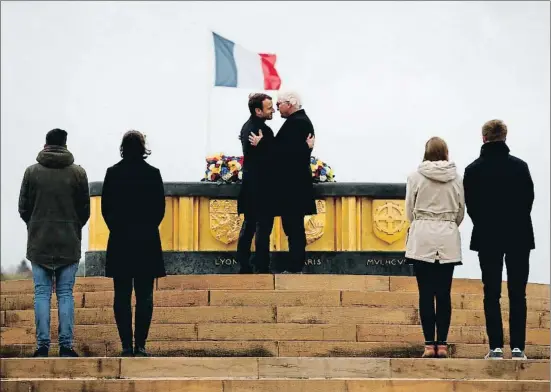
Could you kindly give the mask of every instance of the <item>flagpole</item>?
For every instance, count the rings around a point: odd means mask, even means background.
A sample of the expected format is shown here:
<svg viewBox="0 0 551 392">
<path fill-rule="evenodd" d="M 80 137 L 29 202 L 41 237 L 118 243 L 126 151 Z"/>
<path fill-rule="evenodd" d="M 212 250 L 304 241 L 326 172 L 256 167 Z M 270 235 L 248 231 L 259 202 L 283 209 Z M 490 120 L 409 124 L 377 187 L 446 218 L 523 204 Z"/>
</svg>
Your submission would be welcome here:
<svg viewBox="0 0 551 392">
<path fill-rule="evenodd" d="M 210 151 L 211 145 L 211 110 L 212 92 L 213 88 L 212 84 L 209 83 L 207 94 L 207 113 L 206 124 L 205 147 L 205 158 L 213 151 Z"/>
<path fill-rule="evenodd" d="M 214 86 L 213 77 L 214 72 L 215 74 L 214 59 L 214 44 L 211 30 L 207 28 L 207 39 L 208 45 L 206 46 L 211 48 L 209 52 L 210 54 L 209 58 L 210 66 L 208 67 L 210 71 L 207 78 L 208 82 L 207 91 L 207 115 L 206 122 L 205 145 L 205 158 L 212 152 L 210 151 L 211 145 L 211 110 L 212 94 Z"/>
</svg>

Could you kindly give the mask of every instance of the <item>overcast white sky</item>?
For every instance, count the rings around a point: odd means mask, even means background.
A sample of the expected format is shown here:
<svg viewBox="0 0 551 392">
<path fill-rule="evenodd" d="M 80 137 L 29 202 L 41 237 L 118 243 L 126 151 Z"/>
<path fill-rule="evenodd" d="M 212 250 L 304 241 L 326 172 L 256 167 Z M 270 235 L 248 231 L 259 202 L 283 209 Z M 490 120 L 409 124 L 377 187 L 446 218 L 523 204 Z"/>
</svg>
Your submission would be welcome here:
<svg viewBox="0 0 551 392">
<path fill-rule="evenodd" d="M 149 162 L 160 168 L 165 181 L 195 181 L 203 176 L 205 153 L 217 151 L 240 155 L 237 133 L 247 117 L 246 98 L 250 91 L 212 88 L 213 73 L 211 29 L 253 51 L 276 53 L 284 88 L 299 91 L 318 134 L 315 154 L 335 168 L 338 181 L 403 182 L 420 161 L 425 141 L 434 134 L 445 138 L 460 171 L 479 155 L 481 125 L 487 120 L 500 117 L 509 125 L 511 151 L 529 163 L 537 190 L 533 214 L 537 249 L 533 252 L 530 281 L 549 283 L 550 29 L 550 2 L 341 2 L 56 2 L 1 2 L 1 260 L 4 267 L 18 263 L 25 254 L 26 230 L 17 213 L 17 199 L 24 167 L 34 163 L 47 131 L 57 126 L 69 131 L 69 147 L 92 181 L 102 180 L 107 167 L 117 162 L 120 136 L 131 127 L 146 132 L 153 152 Z M 468 219 L 462 226 L 465 266 L 456 269 L 456 277 L 480 277 L 476 254 L 467 250 L 472 224 Z M 205 142 L 210 108 L 211 145 Z M 270 124 L 276 131 L 283 122 L 277 117 Z"/>
</svg>

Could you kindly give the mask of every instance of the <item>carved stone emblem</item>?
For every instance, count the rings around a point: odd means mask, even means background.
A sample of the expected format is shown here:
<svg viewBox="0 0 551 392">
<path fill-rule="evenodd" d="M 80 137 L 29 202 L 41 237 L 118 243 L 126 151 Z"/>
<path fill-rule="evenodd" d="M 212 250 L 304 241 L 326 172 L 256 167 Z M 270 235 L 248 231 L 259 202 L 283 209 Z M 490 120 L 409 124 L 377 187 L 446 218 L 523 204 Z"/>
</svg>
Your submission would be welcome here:
<svg viewBox="0 0 551 392">
<path fill-rule="evenodd" d="M 403 201 L 395 200 L 374 200 L 372 208 L 373 213 L 372 217 L 373 225 L 373 230 L 376 237 L 390 244 L 391 244 L 402 238 L 406 232 L 408 224 L 403 204 Z"/>
<path fill-rule="evenodd" d="M 209 209 L 209 215 L 210 231 L 214 238 L 227 245 L 237 241 L 242 224 L 243 218 L 238 215 L 237 210 L 237 200 L 228 200 L 214 199 L 210 200 Z"/>
<path fill-rule="evenodd" d="M 307 244 L 311 244 L 323 236 L 324 232 L 325 225 L 326 219 L 326 202 L 323 200 L 316 200 L 317 214 L 315 215 L 308 215 L 304 217 L 304 222 Z"/>
<path fill-rule="evenodd" d="M 237 214 L 237 200 L 232 200 L 212 199 L 209 204 L 209 218 L 210 230 L 213 237 L 219 241 L 227 245 L 237 241 L 243 221 L 243 217 Z M 307 244 L 311 244 L 323 236 L 324 232 L 326 217 L 326 204 L 324 200 L 316 200 L 317 214 L 305 216 L 304 221 Z"/>
</svg>

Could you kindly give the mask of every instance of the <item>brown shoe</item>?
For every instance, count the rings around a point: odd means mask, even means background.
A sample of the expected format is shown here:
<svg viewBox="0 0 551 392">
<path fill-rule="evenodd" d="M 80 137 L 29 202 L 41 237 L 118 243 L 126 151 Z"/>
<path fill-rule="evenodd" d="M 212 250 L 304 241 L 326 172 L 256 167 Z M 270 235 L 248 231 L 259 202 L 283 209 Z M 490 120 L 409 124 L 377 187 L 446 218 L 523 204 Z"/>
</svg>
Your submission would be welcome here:
<svg viewBox="0 0 551 392">
<path fill-rule="evenodd" d="M 436 356 L 435 347 L 432 345 L 426 345 L 423 353 L 422 358 L 433 358 Z"/>
<path fill-rule="evenodd" d="M 437 351 L 436 356 L 439 358 L 448 358 L 448 346 L 446 345 L 438 345 L 437 347 Z"/>
</svg>

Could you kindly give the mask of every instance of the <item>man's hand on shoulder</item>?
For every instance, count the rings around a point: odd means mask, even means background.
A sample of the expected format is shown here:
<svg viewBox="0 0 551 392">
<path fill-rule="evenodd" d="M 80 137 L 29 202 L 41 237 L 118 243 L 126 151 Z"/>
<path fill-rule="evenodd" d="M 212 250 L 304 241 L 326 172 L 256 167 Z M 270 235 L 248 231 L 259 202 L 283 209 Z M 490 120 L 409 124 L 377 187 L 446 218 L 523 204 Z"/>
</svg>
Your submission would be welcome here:
<svg viewBox="0 0 551 392">
<path fill-rule="evenodd" d="M 307 139 L 306 141 L 310 149 L 313 149 L 315 144 L 315 136 L 314 136 L 311 134 L 309 134 Z"/>
<path fill-rule="evenodd" d="M 252 131 L 249 137 L 249 142 L 250 140 L 251 145 L 256 147 L 259 143 L 263 137 L 263 135 L 262 130 L 259 130 L 259 134 L 257 135 L 255 135 Z"/>
</svg>

